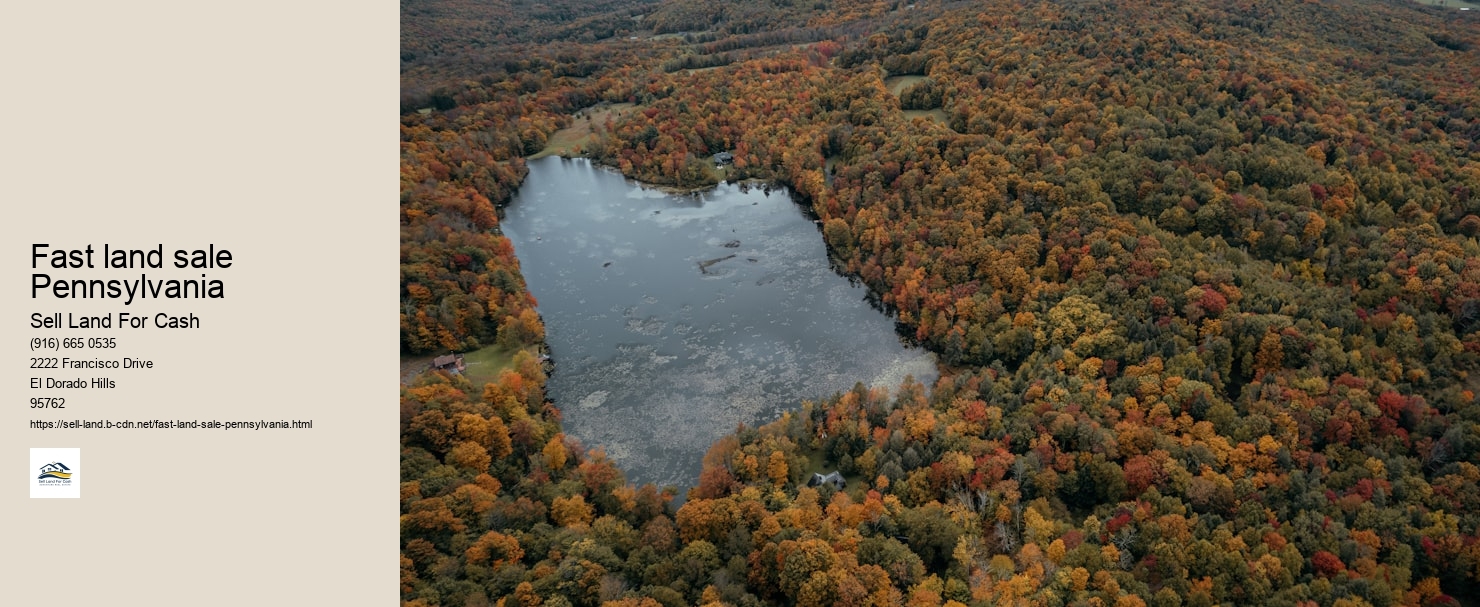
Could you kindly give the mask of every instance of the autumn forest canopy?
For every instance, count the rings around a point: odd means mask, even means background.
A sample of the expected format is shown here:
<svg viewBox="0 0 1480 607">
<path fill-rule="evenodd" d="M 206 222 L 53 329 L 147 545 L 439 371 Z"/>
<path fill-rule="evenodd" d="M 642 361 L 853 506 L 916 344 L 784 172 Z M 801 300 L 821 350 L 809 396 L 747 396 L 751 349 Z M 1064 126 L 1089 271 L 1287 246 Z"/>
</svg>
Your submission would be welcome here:
<svg viewBox="0 0 1480 607">
<path fill-rule="evenodd" d="M 401 581 L 405 606 L 935 605 L 1421 607 L 1468 604 L 1480 591 L 1480 123 L 1480 14 L 1395 0 L 945 2 L 596 0 L 402 0 L 401 351 L 407 359 L 499 346 L 511 359 L 492 382 L 438 370 L 417 374 L 401 387 Z M 760 427 L 742 427 L 711 447 L 694 488 L 634 486 L 601 450 L 563 435 L 559 405 L 545 398 L 544 327 L 498 213 L 526 176 L 524 160 L 557 142 L 639 181 L 686 188 L 715 183 L 713 153 L 732 152 L 727 178 L 782 182 L 814 213 L 837 268 L 866 285 L 907 335 L 938 355 L 943 374 L 936 384 L 855 390 L 788 406 L 793 412 Z M 806 486 L 817 463 L 850 479 L 845 488 Z"/>
</svg>

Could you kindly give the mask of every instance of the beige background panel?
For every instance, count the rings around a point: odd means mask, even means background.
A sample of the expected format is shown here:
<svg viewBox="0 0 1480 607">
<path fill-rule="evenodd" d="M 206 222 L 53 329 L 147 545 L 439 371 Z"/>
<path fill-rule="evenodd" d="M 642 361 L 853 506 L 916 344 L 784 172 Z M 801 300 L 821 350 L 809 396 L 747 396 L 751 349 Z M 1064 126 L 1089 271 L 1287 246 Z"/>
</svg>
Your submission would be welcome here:
<svg viewBox="0 0 1480 607">
<path fill-rule="evenodd" d="M 0 505 L 12 558 L 2 572 L 9 604 L 394 604 L 398 598 L 397 350 L 398 6 L 390 2 L 86 2 L 5 4 L 0 10 L 0 49 L 7 61 L 0 105 L 8 119 L 0 163 L 7 218 L 0 222 L 0 396 Z M 233 251 L 233 267 L 202 272 L 226 284 L 221 300 L 123 300 L 30 298 L 30 244 L 64 247 L 196 249 L 212 244 Z M 147 371 L 55 372 L 55 377 L 111 377 L 116 390 L 29 390 L 30 337 L 116 337 L 121 347 L 103 357 L 151 358 L 157 367 Z M 313 430 L 32 430 L 28 419 L 313 419 Z M 28 447 L 81 447 L 85 461 L 82 500 L 29 500 Z M 31 312 L 115 313 L 196 313 L 201 330 L 31 330 Z M 52 278 L 199 278 L 200 270 L 59 270 Z M 29 397 L 54 394 L 68 397 L 65 413 L 32 414 Z"/>
</svg>

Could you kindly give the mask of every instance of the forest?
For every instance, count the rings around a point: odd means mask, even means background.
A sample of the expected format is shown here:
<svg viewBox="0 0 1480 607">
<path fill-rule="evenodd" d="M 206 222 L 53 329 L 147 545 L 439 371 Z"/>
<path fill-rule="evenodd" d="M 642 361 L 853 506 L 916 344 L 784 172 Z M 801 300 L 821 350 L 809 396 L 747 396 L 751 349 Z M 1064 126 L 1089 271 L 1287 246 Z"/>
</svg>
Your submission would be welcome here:
<svg viewBox="0 0 1480 607">
<path fill-rule="evenodd" d="M 1478 604 L 1480 577 L 1480 189 L 1480 14 L 1398 0 L 936 1 L 402 0 L 401 226 L 401 354 L 410 358 L 501 345 L 518 353 L 495 381 L 475 386 L 463 375 L 429 370 L 401 388 L 401 604 L 409 606 L 921 605 L 1419 607 Z M 862 282 L 909 336 L 941 357 L 941 380 L 832 394 L 758 427 L 741 427 L 710 449 L 694 488 L 632 486 L 602 450 L 564 435 L 559 407 L 544 396 L 543 325 L 498 214 L 526 174 L 524 164 L 585 109 L 633 104 L 593 125 L 578 152 L 642 182 L 688 187 L 714 183 L 710 154 L 733 152 L 731 175 L 787 184 L 814 213 L 837 268 Z M 808 487 L 804 473 L 818 459 L 849 478 L 846 488 Z"/>
</svg>

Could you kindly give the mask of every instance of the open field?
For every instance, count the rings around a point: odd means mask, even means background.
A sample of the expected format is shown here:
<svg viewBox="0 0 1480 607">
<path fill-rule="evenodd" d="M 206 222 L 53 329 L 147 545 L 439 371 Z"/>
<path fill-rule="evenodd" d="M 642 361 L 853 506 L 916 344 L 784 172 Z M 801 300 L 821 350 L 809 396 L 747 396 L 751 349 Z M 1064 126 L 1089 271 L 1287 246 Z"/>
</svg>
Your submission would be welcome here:
<svg viewBox="0 0 1480 607">
<path fill-rule="evenodd" d="M 930 110 L 902 110 L 907 120 L 912 120 L 916 118 L 926 118 L 934 120 L 944 125 L 948 125 L 949 121 L 949 117 L 943 109 L 938 108 Z"/>
<path fill-rule="evenodd" d="M 925 79 L 927 76 L 919 75 L 902 75 L 885 78 L 884 83 L 889 92 L 897 97 L 907 88 Z"/>
<path fill-rule="evenodd" d="M 465 354 L 466 371 L 463 373 L 476 389 L 480 390 L 483 385 L 487 383 L 495 382 L 500 372 L 512 367 L 514 354 L 518 351 L 495 345 L 487 347 Z"/>
<path fill-rule="evenodd" d="M 512 368 L 514 356 L 518 351 L 494 345 L 463 354 L 467 368 L 464 374 L 481 396 L 481 387 L 487 383 L 494 382 L 503 370 Z M 435 356 L 402 356 L 400 365 L 401 379 L 402 383 L 409 383 L 419 374 L 429 369 Z"/>
<path fill-rule="evenodd" d="M 630 103 L 599 105 L 577 112 L 571 126 L 560 130 L 551 135 L 545 148 L 529 158 L 536 159 L 551 155 L 569 156 L 576 155 L 590 142 L 594 128 L 605 123 L 608 118 L 615 119 L 635 106 Z"/>
</svg>

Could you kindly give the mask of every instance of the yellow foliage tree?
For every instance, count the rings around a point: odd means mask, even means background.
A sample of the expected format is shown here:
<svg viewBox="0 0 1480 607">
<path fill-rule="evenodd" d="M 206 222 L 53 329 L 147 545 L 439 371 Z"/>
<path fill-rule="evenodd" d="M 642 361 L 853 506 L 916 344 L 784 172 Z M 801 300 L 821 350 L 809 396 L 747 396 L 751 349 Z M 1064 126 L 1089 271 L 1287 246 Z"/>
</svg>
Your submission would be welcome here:
<svg viewBox="0 0 1480 607">
<path fill-rule="evenodd" d="M 785 484 L 789 478 L 789 468 L 784 453 L 779 450 L 774 450 L 770 456 L 767 468 L 769 477 L 774 484 L 779 486 Z"/>
<path fill-rule="evenodd" d="M 1255 360 L 1255 368 L 1262 371 L 1276 371 L 1282 368 L 1284 355 L 1281 339 L 1278 333 L 1270 331 L 1261 340 Z"/>
<path fill-rule="evenodd" d="M 550 470 L 560 470 L 564 468 L 568 458 L 568 452 L 564 444 L 564 434 L 562 433 L 553 437 L 547 442 L 542 451 L 544 456 L 546 464 Z"/>
<path fill-rule="evenodd" d="M 449 451 L 446 459 L 449 464 L 461 468 L 478 472 L 486 472 L 491 462 L 491 458 L 484 447 L 471 441 L 464 441 L 459 443 Z"/>
<path fill-rule="evenodd" d="M 464 554 L 466 561 L 469 565 L 481 565 L 496 569 L 508 564 L 516 563 L 523 558 L 524 554 L 517 539 L 494 531 L 489 531 L 469 547 Z"/>
<path fill-rule="evenodd" d="M 552 503 L 550 511 L 552 519 L 559 525 L 563 527 L 587 527 L 594 515 L 594 507 L 586 502 L 583 496 L 577 495 L 565 498 L 556 498 Z"/>
</svg>

